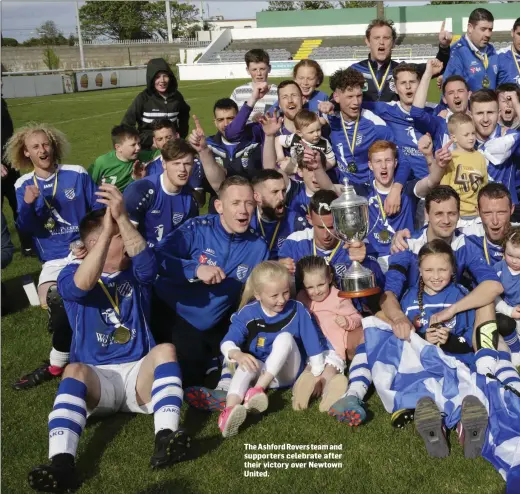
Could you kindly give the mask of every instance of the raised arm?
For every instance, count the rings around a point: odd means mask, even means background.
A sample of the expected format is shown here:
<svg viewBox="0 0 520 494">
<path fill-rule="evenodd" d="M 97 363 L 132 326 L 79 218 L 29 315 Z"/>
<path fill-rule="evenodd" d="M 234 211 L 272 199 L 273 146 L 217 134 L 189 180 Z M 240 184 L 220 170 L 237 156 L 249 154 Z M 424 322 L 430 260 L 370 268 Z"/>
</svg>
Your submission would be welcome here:
<svg viewBox="0 0 520 494">
<path fill-rule="evenodd" d="M 198 152 L 200 160 L 202 164 L 206 178 L 215 192 L 218 192 L 220 186 L 226 177 L 226 173 L 225 169 L 217 164 L 211 150 L 207 144 L 204 132 L 197 116 L 193 115 L 196 127 L 192 132 L 189 138 L 189 142 L 195 149 Z"/>
<path fill-rule="evenodd" d="M 435 152 L 435 158 L 433 152 L 433 143 L 430 134 L 425 134 L 419 139 L 418 146 L 419 149 L 425 157 L 428 164 L 429 171 L 429 175 L 418 181 L 415 187 L 415 192 L 416 196 L 421 198 L 425 197 L 432 188 L 439 185 L 451 160 L 451 154 L 450 147 L 453 142 L 451 139 L 440 149 Z"/>
<path fill-rule="evenodd" d="M 427 62 L 425 70 L 415 94 L 413 102 L 413 106 L 417 108 L 424 108 L 426 103 L 429 87 L 432 78 L 438 75 L 442 71 L 443 65 L 440 61 L 436 59 L 432 59 Z"/>
</svg>

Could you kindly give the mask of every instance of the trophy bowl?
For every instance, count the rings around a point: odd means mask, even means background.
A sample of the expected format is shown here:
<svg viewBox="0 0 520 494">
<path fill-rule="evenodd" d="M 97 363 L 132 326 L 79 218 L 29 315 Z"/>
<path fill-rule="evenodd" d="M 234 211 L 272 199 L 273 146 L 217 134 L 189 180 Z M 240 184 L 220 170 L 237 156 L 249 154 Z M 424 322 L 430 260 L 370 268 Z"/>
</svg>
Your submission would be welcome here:
<svg viewBox="0 0 520 494">
<path fill-rule="evenodd" d="M 366 238 L 369 232 L 369 223 L 368 200 L 364 197 L 357 195 L 353 187 L 345 179 L 345 184 L 342 195 L 333 201 L 330 205 L 335 231 L 339 238 L 345 242 L 362 241 Z M 353 261 L 351 265 L 346 272 L 341 278 L 339 296 L 343 298 L 355 298 L 371 296 L 380 292 L 381 288 L 377 286 L 374 273 L 369 269 L 363 266 L 357 261 Z"/>
</svg>

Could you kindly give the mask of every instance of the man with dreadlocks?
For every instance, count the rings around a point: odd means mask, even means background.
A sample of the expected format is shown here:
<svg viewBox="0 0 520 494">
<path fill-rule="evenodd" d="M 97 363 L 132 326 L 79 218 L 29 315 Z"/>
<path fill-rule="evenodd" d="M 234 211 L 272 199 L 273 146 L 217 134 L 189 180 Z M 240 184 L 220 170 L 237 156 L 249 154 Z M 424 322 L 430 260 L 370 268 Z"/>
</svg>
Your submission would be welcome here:
<svg viewBox="0 0 520 494">
<path fill-rule="evenodd" d="M 17 201 L 17 216 L 16 225 L 20 232 L 30 234 L 39 257 L 43 264 L 38 283 L 38 293 L 42 308 L 47 309 L 49 316 L 49 332 L 53 332 L 53 347 L 50 354 L 50 361 L 20 379 L 13 385 L 14 389 L 19 390 L 31 388 L 60 375 L 68 361 L 72 334 L 63 303 L 56 286 L 58 275 L 63 268 L 72 260 L 71 245 L 79 240 L 79 222 L 96 204 L 96 186 L 86 171 L 82 166 L 59 164 L 69 147 L 66 137 L 59 131 L 45 124 L 31 124 L 18 130 L 6 144 L 6 157 L 15 169 L 21 170 L 33 167 L 32 171 L 21 176 L 15 184 Z"/>
</svg>

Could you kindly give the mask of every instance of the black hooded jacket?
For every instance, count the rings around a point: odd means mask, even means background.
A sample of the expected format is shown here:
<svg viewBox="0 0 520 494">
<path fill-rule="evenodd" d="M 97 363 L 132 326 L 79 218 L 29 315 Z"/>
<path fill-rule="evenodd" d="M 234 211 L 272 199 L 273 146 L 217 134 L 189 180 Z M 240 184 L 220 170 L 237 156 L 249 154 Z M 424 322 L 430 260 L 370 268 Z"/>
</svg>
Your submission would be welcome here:
<svg viewBox="0 0 520 494">
<path fill-rule="evenodd" d="M 152 122 L 156 119 L 169 119 L 177 125 L 180 137 L 186 138 L 189 127 L 189 117 L 190 107 L 185 101 L 181 93 L 177 90 L 178 86 L 177 79 L 164 59 L 158 58 L 149 61 L 147 65 L 147 88 L 137 95 L 124 116 L 122 123 L 135 127 L 136 123 L 141 137 L 141 145 L 143 149 L 151 149 L 153 142 L 153 133 L 151 128 Z M 168 89 L 164 97 L 157 92 L 154 87 L 154 81 L 156 74 L 161 71 L 166 72 L 169 76 L 170 80 Z"/>
</svg>

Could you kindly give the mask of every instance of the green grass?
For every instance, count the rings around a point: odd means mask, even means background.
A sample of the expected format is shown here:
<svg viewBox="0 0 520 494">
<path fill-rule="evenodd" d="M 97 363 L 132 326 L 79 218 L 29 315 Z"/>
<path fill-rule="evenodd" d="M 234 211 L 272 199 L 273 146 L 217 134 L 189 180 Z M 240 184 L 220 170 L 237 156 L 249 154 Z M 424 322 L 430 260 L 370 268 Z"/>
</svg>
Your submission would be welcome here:
<svg viewBox="0 0 520 494">
<path fill-rule="evenodd" d="M 428 458 L 421 440 L 412 426 L 402 431 L 394 431 L 377 395 L 372 394 L 368 401 L 371 419 L 357 430 L 352 430 L 319 412 L 316 403 L 306 412 L 292 412 L 289 391 L 272 393 L 270 411 L 259 419 L 248 419 L 248 426 L 237 437 L 223 441 L 217 427 L 217 417 L 183 408 L 183 423 L 194 438 L 192 452 L 197 458 L 160 472 L 152 472 L 147 465 L 153 449 L 153 417 L 147 416 L 119 415 L 88 425 L 82 437 L 78 454 L 78 468 L 85 480 L 80 493 L 168 493 L 203 494 L 268 492 L 377 494 L 466 493 L 496 494 L 504 491 L 504 484 L 498 473 L 484 459 L 465 461 L 460 445 L 454 444 L 449 459 L 435 461 Z M 48 383 L 28 392 L 15 392 L 9 387 L 13 381 L 48 356 L 51 340 L 46 331 L 46 315 L 40 308 L 25 308 L 2 319 L 2 492 L 16 494 L 28 491 L 26 476 L 32 466 L 47 462 L 47 419 L 58 383 Z M 32 120 L 50 122 L 66 133 L 72 144 L 72 151 L 66 162 L 87 165 L 110 148 L 109 129 L 120 121 L 127 107 L 140 88 L 130 88 L 79 94 L 10 100 L 9 107 L 16 127 Z M 244 478 L 243 473 L 244 443 L 342 444 L 343 469 L 269 470 L 268 478 Z M 215 99 L 231 94 L 232 89 L 242 81 L 226 81 L 182 83 L 181 90 L 208 133 L 213 131 L 211 110 Z M 21 258 L 17 250 L 13 263 L 2 273 L 9 295 L 23 304 L 26 299 L 21 284 L 20 276 L 30 273 L 36 276 L 39 270 L 39 262 Z M 10 228 L 14 232 L 10 210 L 5 206 Z M 15 246 L 19 248 L 18 238 L 14 235 Z M 439 98 L 432 91 L 431 100 Z"/>
</svg>

